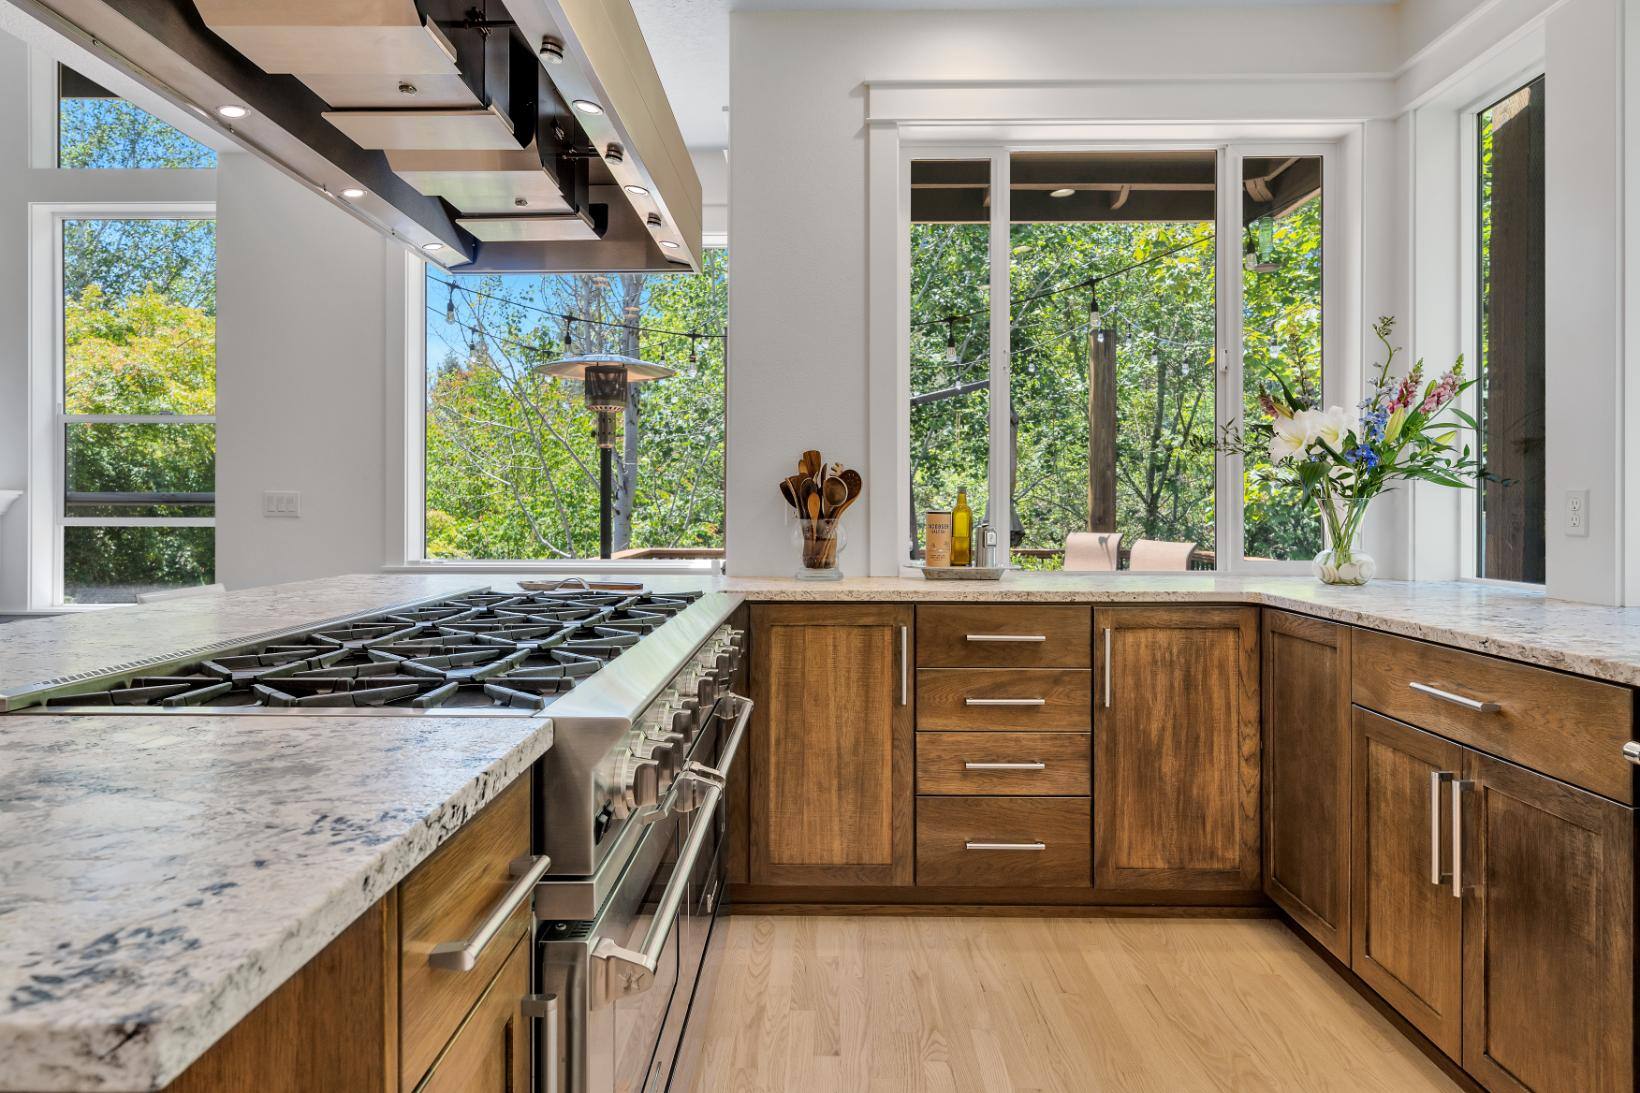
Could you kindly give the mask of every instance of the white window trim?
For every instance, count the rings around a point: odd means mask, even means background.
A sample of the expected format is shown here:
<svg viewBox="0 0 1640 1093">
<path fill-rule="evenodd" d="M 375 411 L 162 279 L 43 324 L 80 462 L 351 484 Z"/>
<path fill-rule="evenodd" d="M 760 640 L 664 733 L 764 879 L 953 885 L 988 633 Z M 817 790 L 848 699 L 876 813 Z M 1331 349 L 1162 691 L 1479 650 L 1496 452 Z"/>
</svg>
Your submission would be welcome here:
<svg viewBox="0 0 1640 1093">
<path fill-rule="evenodd" d="M 126 423 L 216 423 L 215 415 L 70 415 L 65 412 L 63 392 L 63 361 L 62 224 L 67 219 L 216 219 L 214 202 L 80 202 L 29 204 L 29 376 L 27 501 L 29 517 L 29 536 L 25 563 L 28 583 L 26 605 L 29 610 L 69 610 L 107 606 L 63 603 L 63 529 L 68 526 L 215 526 L 215 518 L 64 517 L 63 512 L 65 425 L 73 422 Z"/>
<path fill-rule="evenodd" d="M 425 557 L 425 513 L 426 270 L 430 263 L 412 249 L 388 246 L 385 265 L 387 286 L 386 481 L 400 481 L 404 488 L 393 492 L 386 505 L 383 572 L 424 572 L 488 574 L 521 572 L 571 574 L 593 572 L 632 575 L 718 574 L 724 571 L 726 558 L 667 560 L 539 559 L 432 559 Z M 707 246 L 723 246 L 724 242 L 713 240 Z"/>
<path fill-rule="evenodd" d="M 909 176 L 912 161 L 934 159 L 988 160 L 994 197 L 990 225 L 990 416 L 989 513 L 997 528 L 1012 526 L 1006 462 L 995 455 L 1006 448 L 1009 424 L 1011 256 L 1008 233 L 1010 156 L 1015 152 L 1060 150 L 1105 151 L 1196 148 L 1216 151 L 1218 170 L 1216 244 L 1218 374 L 1216 388 L 1215 436 L 1222 423 L 1241 419 L 1243 386 L 1228 380 L 1243 377 L 1241 233 L 1239 227 L 1242 160 L 1248 156 L 1319 155 L 1323 161 L 1323 402 L 1353 408 L 1363 372 L 1350 332 L 1359 320 L 1359 276 L 1347 278 L 1347 271 L 1360 263 L 1359 232 L 1348 230 L 1359 209 L 1359 179 L 1343 171 L 1347 141 L 1360 138 L 1355 127 L 1323 140 L 1310 130 L 1276 125 L 1251 129 L 1243 124 L 1221 131 L 1235 139 L 1213 140 L 1199 132 L 1152 140 L 989 140 L 967 143 L 941 140 L 950 130 L 883 125 L 870 130 L 873 214 L 880 214 L 888 199 L 878 159 L 894 149 L 893 276 L 895 304 L 891 312 L 873 300 L 871 333 L 874 347 L 883 334 L 876 325 L 886 314 L 893 314 L 893 368 L 888 392 L 877 367 L 872 370 L 873 405 L 893 405 L 892 491 L 876 491 L 885 502 L 871 506 L 872 524 L 877 527 L 892 503 L 892 534 L 872 537 L 870 565 L 872 575 L 916 575 L 903 534 L 910 525 L 910 329 Z M 1215 551 L 1219 573 L 1301 574 L 1309 572 L 1309 559 L 1271 560 L 1244 557 L 1242 457 L 1220 452 L 1215 459 Z M 871 468 L 880 482 L 891 454 L 881 451 L 883 436 L 873 424 Z M 870 241 L 873 274 L 878 272 L 886 241 L 875 231 Z"/>
</svg>

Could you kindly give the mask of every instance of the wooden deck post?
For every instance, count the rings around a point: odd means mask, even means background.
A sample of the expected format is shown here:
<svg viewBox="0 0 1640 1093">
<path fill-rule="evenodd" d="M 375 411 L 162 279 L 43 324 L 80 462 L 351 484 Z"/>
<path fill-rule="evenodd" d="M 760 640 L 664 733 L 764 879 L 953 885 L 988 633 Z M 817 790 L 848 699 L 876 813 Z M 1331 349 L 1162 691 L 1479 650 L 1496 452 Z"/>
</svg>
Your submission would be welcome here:
<svg viewBox="0 0 1640 1093">
<path fill-rule="evenodd" d="M 1116 531 L 1116 432 L 1117 420 L 1116 377 L 1117 329 L 1107 326 L 1100 331 L 1089 332 L 1088 479 L 1088 531 Z"/>
</svg>

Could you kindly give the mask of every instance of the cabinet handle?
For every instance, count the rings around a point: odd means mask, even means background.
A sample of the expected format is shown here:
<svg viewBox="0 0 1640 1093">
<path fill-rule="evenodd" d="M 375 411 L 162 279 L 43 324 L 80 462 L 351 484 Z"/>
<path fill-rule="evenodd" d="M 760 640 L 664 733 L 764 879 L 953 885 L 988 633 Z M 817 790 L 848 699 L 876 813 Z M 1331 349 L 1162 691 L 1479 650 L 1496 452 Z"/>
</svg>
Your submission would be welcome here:
<svg viewBox="0 0 1640 1093">
<path fill-rule="evenodd" d="M 1413 680 L 1409 685 L 1411 689 L 1438 699 L 1478 713 L 1491 713 L 1500 711 L 1499 704 L 1489 701 L 1473 699 L 1463 695 L 1444 690 Z"/>
<path fill-rule="evenodd" d="M 1047 700 L 1043 698 L 977 698 L 969 697 L 964 699 L 965 705 L 972 707 L 1036 707 L 1046 705 Z"/>
<path fill-rule="evenodd" d="M 1440 850 L 1441 810 L 1441 787 L 1443 783 L 1450 782 L 1456 777 L 1454 773 L 1443 771 L 1430 771 L 1430 843 L 1431 851 L 1430 880 L 1433 885 L 1439 886 L 1447 880 L 1447 874 L 1441 869 Z"/>
<path fill-rule="evenodd" d="M 1110 709 L 1112 693 L 1112 670 L 1111 665 L 1112 633 L 1111 628 L 1107 627 L 1103 629 L 1103 706 Z"/>
<path fill-rule="evenodd" d="M 428 959 L 432 967 L 454 971 L 470 971 L 475 967 L 485 948 L 516 910 L 530 898 L 536 885 L 549 869 L 552 860 L 546 855 L 520 857 L 511 864 L 511 871 L 517 879 L 492 909 L 474 933 L 467 939 L 442 943 L 433 948 Z"/>
<path fill-rule="evenodd" d="M 899 632 L 900 646 L 900 706 L 908 705 L 909 695 L 908 627 L 902 625 Z"/>
<path fill-rule="evenodd" d="M 970 771 L 1041 771 L 1046 769 L 1046 763 L 1039 761 L 1011 762 L 987 762 L 965 761 L 964 769 Z"/>
<path fill-rule="evenodd" d="M 966 841 L 964 850 L 975 851 L 1015 851 L 1038 852 L 1045 851 L 1047 845 L 1042 842 L 1014 843 L 1000 842 Z"/>
<path fill-rule="evenodd" d="M 521 1009 L 525 1017 L 541 1021 L 543 1032 L 541 1052 L 544 1074 L 543 1093 L 559 1093 L 558 1036 L 559 1014 L 559 1003 L 557 994 L 528 995 L 523 999 Z"/>
<path fill-rule="evenodd" d="M 1462 796 L 1466 787 L 1473 786 L 1473 782 L 1455 778 L 1452 783 L 1451 801 L 1452 854 L 1451 887 L 1452 895 L 1461 900 L 1463 896 L 1462 866 L 1463 852 Z"/>
<path fill-rule="evenodd" d="M 1037 643 L 1046 641 L 1046 635 L 1038 635 L 980 634 L 967 634 L 965 639 L 969 642 L 1020 642 Z"/>
<path fill-rule="evenodd" d="M 1632 764 L 1640 765 L 1640 741 L 1631 741 L 1624 744 L 1622 748 L 1623 757 Z"/>
</svg>

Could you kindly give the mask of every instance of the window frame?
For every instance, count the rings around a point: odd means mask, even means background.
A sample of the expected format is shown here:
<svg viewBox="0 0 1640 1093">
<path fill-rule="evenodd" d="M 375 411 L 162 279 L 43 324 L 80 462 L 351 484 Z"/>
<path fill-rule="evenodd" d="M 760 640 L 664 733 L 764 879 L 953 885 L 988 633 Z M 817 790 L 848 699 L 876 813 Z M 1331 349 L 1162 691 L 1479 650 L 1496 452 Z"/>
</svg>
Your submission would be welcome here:
<svg viewBox="0 0 1640 1093">
<path fill-rule="evenodd" d="M 67 603 L 64 599 L 65 528 L 76 526 L 131 527 L 216 527 L 216 517 L 76 517 L 64 514 L 66 479 L 66 427 L 71 424 L 217 424 L 217 415 L 68 414 L 65 401 L 63 225 L 70 220 L 217 220 L 215 202 L 78 202 L 74 203 L 38 203 L 30 205 L 30 403 L 28 495 L 31 529 L 28 565 L 30 606 L 64 610 L 97 608 L 117 605 Z"/>
<path fill-rule="evenodd" d="M 390 290 L 387 311 L 388 481 L 396 477 L 404 486 L 387 502 L 384 572 L 506 573 L 527 569 L 538 573 L 687 574 L 724 573 L 728 557 L 667 560 L 645 559 L 435 559 L 426 557 L 426 403 L 427 269 L 435 265 L 407 247 L 387 249 L 386 270 Z M 727 249 L 727 240 L 721 236 L 707 236 L 702 245 L 711 249 Z M 725 460 L 725 548 L 728 540 L 728 466 Z M 724 362 L 726 383 L 730 366 L 726 341 Z M 726 392 L 723 410 L 727 429 L 728 403 Z M 438 268 L 447 274 L 460 274 L 462 270 Z"/>
<path fill-rule="evenodd" d="M 1480 164 L 1479 119 L 1482 114 L 1514 92 L 1547 75 L 1544 59 L 1539 55 L 1529 64 L 1508 69 L 1507 74 L 1484 85 L 1484 90 L 1470 96 L 1455 112 L 1460 168 L 1458 178 L 1458 314 L 1460 351 L 1470 370 L 1470 378 L 1479 380 L 1483 364 L 1480 350 L 1479 275 L 1481 243 L 1479 198 Z M 1543 591 L 1549 582 L 1524 582 L 1480 574 L 1482 492 L 1478 483 L 1473 489 L 1474 496 L 1458 506 L 1458 574 L 1463 580 L 1524 590 Z M 1459 397 L 1456 405 L 1482 425 L 1479 382 Z M 1546 497 L 1545 518 L 1552 523 L 1554 509 Z M 1478 452 L 1480 440 L 1478 433 L 1474 439 Z"/>
<path fill-rule="evenodd" d="M 1245 387 L 1226 378 L 1243 375 L 1240 195 L 1243 160 L 1250 157 L 1319 156 L 1322 160 L 1322 239 L 1323 261 L 1322 392 L 1324 403 L 1354 406 L 1362 369 L 1346 335 L 1354 308 L 1347 307 L 1347 262 L 1360 258 L 1346 229 L 1354 195 L 1344 193 L 1346 139 L 1329 137 L 1206 139 L 1183 134 L 1178 139 L 1043 141 L 921 139 L 902 129 L 898 134 L 895 204 L 893 335 L 894 461 L 892 570 L 902 576 L 916 576 L 911 542 L 902 540 L 903 530 L 911 526 L 910 457 L 910 175 L 912 162 L 936 159 L 990 161 L 992 194 L 990 230 L 990 423 L 988 480 L 991 521 L 999 528 L 1009 527 L 1012 513 L 1006 463 L 995 456 L 1007 448 L 1011 360 L 1009 208 L 1011 156 L 1016 152 L 1208 149 L 1216 152 L 1217 174 L 1215 235 L 1217 376 L 1215 396 L 1215 435 L 1228 422 L 1240 420 Z M 1219 451 L 1215 457 L 1215 573 L 1308 574 L 1311 559 L 1272 560 L 1246 558 L 1241 456 Z"/>
</svg>

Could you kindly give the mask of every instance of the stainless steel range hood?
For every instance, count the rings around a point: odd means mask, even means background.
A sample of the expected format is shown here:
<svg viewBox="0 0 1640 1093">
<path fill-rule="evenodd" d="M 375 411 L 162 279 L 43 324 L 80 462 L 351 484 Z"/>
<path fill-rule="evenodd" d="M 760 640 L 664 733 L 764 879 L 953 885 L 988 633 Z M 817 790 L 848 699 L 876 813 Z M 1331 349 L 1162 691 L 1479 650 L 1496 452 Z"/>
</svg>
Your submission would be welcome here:
<svg viewBox="0 0 1640 1093">
<path fill-rule="evenodd" d="M 701 187 L 628 0 L 7 0 L 213 125 L 385 232 L 423 249 L 430 260 L 461 271 L 698 271 L 701 252 Z M 216 112 L 223 104 L 245 107 L 246 115 L 227 121 Z"/>
</svg>

